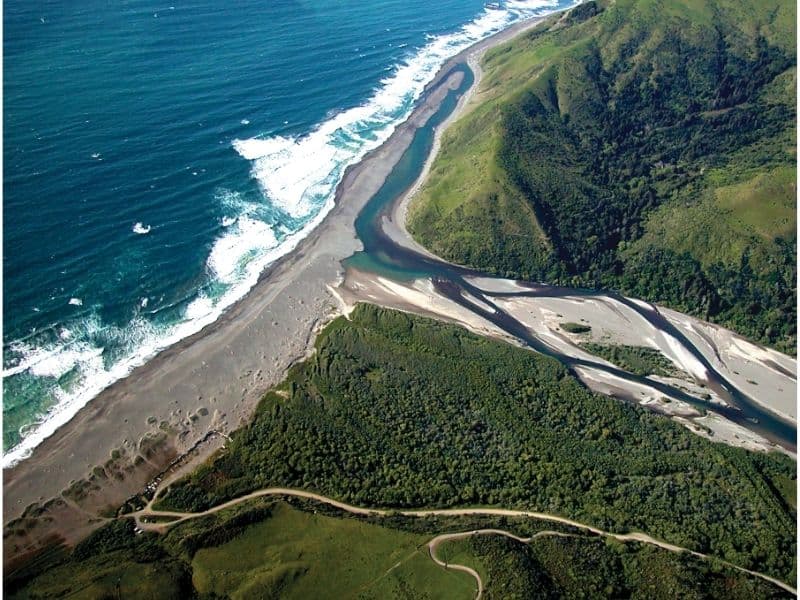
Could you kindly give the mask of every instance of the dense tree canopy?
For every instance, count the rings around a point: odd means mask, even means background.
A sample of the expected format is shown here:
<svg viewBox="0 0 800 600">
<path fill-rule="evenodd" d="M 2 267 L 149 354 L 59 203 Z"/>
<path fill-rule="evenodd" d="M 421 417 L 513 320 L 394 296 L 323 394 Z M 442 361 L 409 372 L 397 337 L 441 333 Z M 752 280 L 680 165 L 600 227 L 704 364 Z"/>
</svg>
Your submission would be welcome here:
<svg viewBox="0 0 800 600">
<path fill-rule="evenodd" d="M 347 319 L 338 319 L 321 335 L 315 356 L 294 369 L 285 385 L 265 397 L 252 424 L 239 431 L 224 451 L 168 492 L 161 503 L 166 507 L 200 510 L 261 487 L 291 486 L 315 491 L 359 505 L 406 507 L 489 505 L 530 509 L 565 515 L 614 531 L 636 530 L 790 579 L 795 568 L 794 509 L 780 491 L 794 484 L 795 463 L 785 455 L 752 453 L 702 439 L 666 418 L 587 391 L 557 361 L 502 343 L 479 338 L 454 326 L 362 305 Z"/>
</svg>

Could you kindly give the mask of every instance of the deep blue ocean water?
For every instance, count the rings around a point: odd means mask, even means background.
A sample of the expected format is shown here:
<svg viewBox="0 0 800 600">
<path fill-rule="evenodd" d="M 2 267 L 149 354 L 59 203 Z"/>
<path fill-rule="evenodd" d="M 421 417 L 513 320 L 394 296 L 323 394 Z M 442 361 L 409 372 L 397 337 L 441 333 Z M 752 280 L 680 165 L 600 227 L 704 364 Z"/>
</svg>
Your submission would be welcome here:
<svg viewBox="0 0 800 600">
<path fill-rule="evenodd" d="M 150 1 L 62 3 L 9 1 L 4 4 L 3 466 L 23 457 L 97 393 L 166 346 L 201 329 L 247 292 L 266 265 L 292 248 L 331 208 L 335 187 L 345 168 L 382 142 L 408 114 L 420 92 L 447 57 L 516 20 L 572 4 L 572 0 L 507 1 L 499 11 L 476 0 L 271 1 L 156 3 Z"/>
</svg>

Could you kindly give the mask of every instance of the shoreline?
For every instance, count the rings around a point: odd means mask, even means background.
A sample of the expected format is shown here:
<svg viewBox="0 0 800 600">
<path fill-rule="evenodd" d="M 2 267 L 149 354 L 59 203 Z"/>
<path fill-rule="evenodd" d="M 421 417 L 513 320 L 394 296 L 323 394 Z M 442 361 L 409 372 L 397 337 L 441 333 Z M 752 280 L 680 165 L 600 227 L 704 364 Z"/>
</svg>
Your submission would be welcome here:
<svg viewBox="0 0 800 600">
<path fill-rule="evenodd" d="M 419 129 L 437 109 L 453 82 L 453 68 L 466 62 L 476 78 L 450 115 L 435 130 L 434 141 L 421 173 L 410 188 L 393 201 L 381 224 L 394 242 L 442 261 L 417 244 L 404 227 L 408 206 L 425 181 L 448 125 L 464 115 L 479 88 L 481 73 L 478 61 L 488 49 L 526 31 L 557 13 L 547 15 L 518 22 L 448 58 L 425 89 L 407 119 L 398 125 L 386 142 L 346 169 L 336 190 L 334 205 L 318 226 L 291 251 L 266 268 L 250 291 L 207 327 L 169 347 L 91 400 L 76 416 L 37 447 L 31 457 L 4 471 L 5 524 L 32 502 L 43 502 L 88 477 L 87 490 L 77 503 L 84 513 L 79 515 L 74 507 L 51 505 L 43 513 L 60 525 L 44 526 L 14 549 L 18 556 L 53 531 L 64 534 L 64 529 L 74 528 L 68 542 L 103 522 L 87 522 L 86 508 L 99 513 L 137 493 L 177 459 L 179 467 L 166 473 L 171 480 L 191 468 L 225 443 L 226 435 L 248 421 L 264 393 L 283 379 L 290 366 L 312 353 L 317 333 L 331 319 L 347 312 L 345 269 L 340 262 L 363 247 L 355 232 L 355 219 L 392 172 Z M 460 323 L 451 306 L 431 307 L 430 316 Z M 364 283 L 368 292 L 381 286 L 381 277 L 370 275 Z M 436 301 L 443 297 L 431 286 L 416 292 Z M 389 281 L 383 282 L 389 298 L 397 294 Z M 110 477 L 95 477 L 89 473 L 98 467 Z M 199 442 L 215 432 L 220 434 L 197 448 Z M 357 301 L 367 301 L 367 294 L 351 295 Z M 420 307 L 409 300 L 403 311 Z M 481 331 L 483 324 L 475 321 L 471 329 Z M 121 457 L 113 457 L 121 447 Z"/>
<path fill-rule="evenodd" d="M 479 42 L 453 58 L 463 55 L 463 60 L 473 73 L 474 80 L 468 91 L 460 98 L 456 107 L 448 117 L 436 128 L 432 147 L 427 157 L 421 173 L 408 190 L 403 193 L 399 200 L 394 202 L 382 220 L 382 229 L 396 244 L 438 261 L 445 260 L 435 255 L 418 243 L 407 230 L 406 222 L 410 206 L 427 179 L 433 164 L 440 150 L 442 137 L 450 125 L 465 115 L 468 108 L 478 91 L 483 73 L 480 64 L 484 54 L 493 47 L 501 44 L 536 27 L 547 18 L 571 9 L 572 6 L 562 11 L 557 11 L 542 17 L 516 23 L 484 41 L 493 40 L 492 45 Z"/>
<path fill-rule="evenodd" d="M 342 313 L 338 298 L 330 290 L 345 277 L 341 261 L 363 248 L 355 233 L 355 220 L 363 207 L 380 188 L 413 139 L 415 132 L 435 111 L 445 95 L 451 70 L 469 55 L 502 42 L 546 17 L 537 17 L 518 22 L 474 44 L 447 60 L 428 84 L 408 118 L 397 126 L 387 141 L 347 168 L 335 192 L 334 205 L 318 226 L 291 251 L 266 268 L 248 293 L 225 311 L 217 320 L 162 351 L 90 400 L 70 420 L 36 446 L 29 457 L 4 470 L 4 524 L 23 515 L 46 513 L 57 525 L 48 525 L 45 519 L 10 547 L 5 543 L 6 561 L 37 547 L 40 541 L 55 533 L 70 543 L 98 526 L 86 513 L 107 511 L 143 489 L 145 484 L 214 430 L 225 435 L 245 424 L 265 392 L 282 380 L 289 367 L 312 351 L 317 332 L 330 320 Z M 188 469 L 222 444 L 217 439 L 182 466 Z M 62 500 L 78 498 L 80 509 Z"/>
<path fill-rule="evenodd" d="M 346 167 L 333 195 L 319 213 L 300 230 L 293 233 L 274 248 L 267 252 L 267 256 L 272 255 L 271 260 L 263 261 L 261 271 L 255 269 L 239 287 L 246 291 L 236 293 L 210 313 L 198 319 L 176 323 L 174 328 L 165 336 L 134 350 L 132 354 L 115 364 L 112 370 L 101 372 L 96 380 L 76 394 L 57 404 L 29 427 L 28 433 L 3 455 L 3 470 L 10 470 L 29 458 L 34 450 L 72 420 L 88 405 L 120 382 L 134 375 L 148 364 L 170 350 L 191 344 L 192 340 L 208 334 L 223 323 L 227 314 L 231 312 L 269 276 L 271 271 L 303 244 L 305 239 L 318 233 L 328 215 L 341 200 L 341 192 L 349 171 L 368 159 L 380 146 L 363 155 L 360 159 Z M 466 54 L 494 39 L 500 44 L 502 37 L 517 31 L 519 27 L 540 21 L 543 17 L 530 17 L 515 22 L 477 42 L 444 61 L 424 88 L 405 120 L 395 124 L 395 130 L 409 120 L 429 89 L 436 84 L 444 71 L 448 70 Z M 550 14 L 569 10 L 571 6 Z"/>
</svg>

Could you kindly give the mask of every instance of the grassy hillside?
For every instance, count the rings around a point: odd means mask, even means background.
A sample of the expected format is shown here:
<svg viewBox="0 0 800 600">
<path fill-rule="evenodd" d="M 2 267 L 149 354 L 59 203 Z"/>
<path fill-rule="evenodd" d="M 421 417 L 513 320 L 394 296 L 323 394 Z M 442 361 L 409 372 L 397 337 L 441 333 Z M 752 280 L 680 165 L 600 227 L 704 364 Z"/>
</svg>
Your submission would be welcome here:
<svg viewBox="0 0 800 600">
<path fill-rule="evenodd" d="M 470 599 L 474 589 L 473 579 L 463 574 L 451 574 L 441 569 L 430 560 L 424 548 L 429 535 L 399 531 L 350 519 L 342 519 L 302 512 L 279 503 L 273 510 L 270 518 L 247 528 L 239 535 L 221 545 L 199 549 L 191 561 L 193 584 L 201 596 L 229 597 L 233 600 L 255 598 L 305 599 L 326 597 L 372 599 L 415 597 Z"/>
<path fill-rule="evenodd" d="M 264 399 L 252 424 L 237 432 L 225 450 L 165 494 L 160 507 L 199 510 L 256 489 L 276 485 L 307 489 L 359 505 L 409 507 L 495 505 L 553 512 L 616 531 L 637 530 L 790 579 L 795 571 L 794 510 L 781 490 L 794 481 L 795 463 L 785 455 L 754 453 L 701 439 L 669 419 L 585 390 L 557 361 L 503 343 L 480 338 L 454 326 L 362 305 L 351 316 L 351 321 L 339 318 L 322 333 L 315 356 L 294 369 L 287 382 Z"/>
<path fill-rule="evenodd" d="M 319 599 L 327 598 L 471 600 L 475 594 L 475 581 L 465 573 L 440 568 L 430 559 L 426 543 L 440 533 L 501 526 L 527 536 L 541 530 L 566 529 L 533 519 L 459 517 L 422 519 L 396 516 L 384 518 L 347 515 L 325 505 L 294 499 L 260 499 L 176 526 L 163 536 L 151 533 L 136 535 L 131 521 L 117 521 L 106 526 L 55 565 L 33 570 L 27 580 L 7 576 L 3 587 L 7 597 L 22 599 L 66 597 L 81 599 L 110 598 L 145 599 L 180 598 L 215 599 L 284 598 Z M 611 543 L 572 532 L 575 537 L 543 537 L 528 546 L 497 536 L 481 536 L 440 545 L 438 555 L 450 563 L 473 565 L 483 578 L 486 598 L 577 598 L 586 597 L 721 598 L 790 598 L 775 586 L 732 569 L 644 545 Z"/>
<path fill-rule="evenodd" d="M 362 521 L 318 514 L 319 504 L 296 509 L 283 502 L 270 500 L 251 503 L 210 517 L 177 526 L 165 536 L 154 534 L 135 535 L 132 520 L 116 521 L 78 546 L 72 556 L 49 568 L 38 570 L 26 583 L 12 578 L 5 581 L 5 593 L 12 598 L 48 598 L 65 597 L 83 599 L 111 598 L 146 599 L 229 598 L 233 600 L 256 598 L 359 598 L 363 600 L 393 598 L 446 598 L 468 600 L 474 596 L 474 581 L 468 575 L 444 571 L 429 558 L 424 545 L 433 535 L 393 529 Z"/>
<path fill-rule="evenodd" d="M 719 322 L 750 337 L 794 354 L 796 335 L 795 3 L 787 0 L 620 0 L 589 2 L 486 54 L 483 77 L 474 107 L 447 131 L 429 179 L 410 209 L 409 229 L 419 241 L 447 259 L 518 278 L 617 289 Z"/>
</svg>

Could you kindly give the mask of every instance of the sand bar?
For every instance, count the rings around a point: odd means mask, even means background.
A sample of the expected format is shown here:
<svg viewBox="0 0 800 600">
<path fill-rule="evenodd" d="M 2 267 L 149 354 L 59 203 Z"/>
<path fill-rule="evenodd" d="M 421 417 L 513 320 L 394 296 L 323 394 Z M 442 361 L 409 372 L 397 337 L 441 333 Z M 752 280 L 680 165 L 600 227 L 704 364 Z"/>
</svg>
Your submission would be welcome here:
<svg viewBox="0 0 800 600">
<path fill-rule="evenodd" d="M 37 546 L 42 539 L 54 533 L 72 542 L 103 522 L 94 518 L 142 490 L 144 484 L 182 454 L 210 436 L 208 432 L 220 432 L 199 448 L 198 460 L 223 443 L 225 435 L 248 420 L 264 391 L 281 381 L 288 367 L 308 352 L 321 325 L 341 311 L 340 302 L 329 290 L 344 277 L 340 262 L 362 248 L 353 228 L 356 216 L 383 183 L 413 139 L 414 132 L 434 114 L 452 85 L 447 81 L 454 66 L 533 25 L 535 20 L 518 23 L 453 57 L 440 70 L 409 117 L 384 144 L 347 170 L 337 190 L 336 204 L 318 228 L 289 253 L 266 270 L 252 291 L 210 326 L 167 349 L 95 397 L 75 417 L 36 448 L 30 457 L 4 472 L 4 525 L 19 517 L 27 506 L 60 498 L 47 506 L 46 514 L 22 534 L 4 540 L 4 563 Z"/>
</svg>

